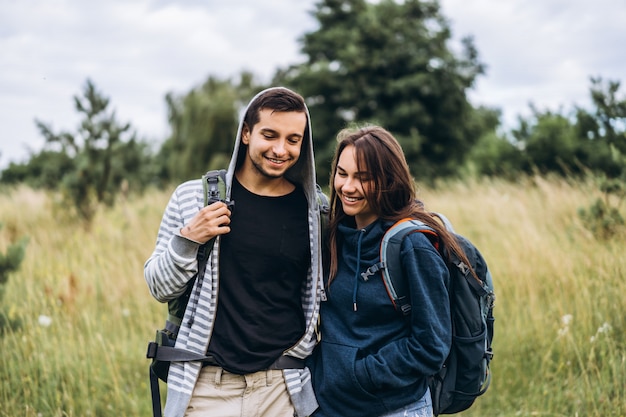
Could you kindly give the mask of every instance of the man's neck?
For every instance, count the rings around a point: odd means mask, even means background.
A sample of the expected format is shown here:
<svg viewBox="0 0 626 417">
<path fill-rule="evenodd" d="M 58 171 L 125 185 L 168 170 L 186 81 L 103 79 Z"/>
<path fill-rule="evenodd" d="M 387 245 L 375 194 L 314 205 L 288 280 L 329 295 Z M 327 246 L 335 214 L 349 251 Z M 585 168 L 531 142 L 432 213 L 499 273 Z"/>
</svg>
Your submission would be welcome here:
<svg viewBox="0 0 626 417">
<path fill-rule="evenodd" d="M 289 194 L 295 189 L 295 185 L 293 184 L 284 177 L 271 178 L 257 172 L 240 168 L 235 173 L 236 178 L 242 186 L 252 193 L 263 196 L 275 197 Z"/>
</svg>

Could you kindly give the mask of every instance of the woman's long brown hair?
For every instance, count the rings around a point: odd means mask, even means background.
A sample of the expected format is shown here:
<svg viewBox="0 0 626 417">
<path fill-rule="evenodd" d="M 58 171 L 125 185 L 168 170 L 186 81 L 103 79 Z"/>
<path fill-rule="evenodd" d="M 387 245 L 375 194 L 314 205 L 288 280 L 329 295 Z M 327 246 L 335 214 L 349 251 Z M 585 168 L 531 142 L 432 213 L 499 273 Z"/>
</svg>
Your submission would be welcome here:
<svg viewBox="0 0 626 417">
<path fill-rule="evenodd" d="M 423 203 L 416 198 L 415 182 L 412 177 L 401 146 L 391 133 L 379 126 L 368 126 L 356 129 L 343 129 L 337 136 L 338 142 L 331 167 L 330 188 L 330 210 L 329 233 L 330 267 L 329 284 L 337 273 L 338 261 L 337 228 L 339 223 L 347 217 L 334 187 L 334 178 L 336 174 L 339 157 L 345 148 L 350 145 L 354 146 L 359 171 L 367 172 L 374 183 L 366 197 L 367 202 L 379 219 L 395 222 L 405 218 L 417 219 L 435 230 L 442 244 L 451 252 L 457 255 L 460 260 L 471 267 L 467 257 L 453 234 L 449 232 L 436 216 L 426 210 Z M 474 278 L 478 279 L 473 269 Z"/>
</svg>

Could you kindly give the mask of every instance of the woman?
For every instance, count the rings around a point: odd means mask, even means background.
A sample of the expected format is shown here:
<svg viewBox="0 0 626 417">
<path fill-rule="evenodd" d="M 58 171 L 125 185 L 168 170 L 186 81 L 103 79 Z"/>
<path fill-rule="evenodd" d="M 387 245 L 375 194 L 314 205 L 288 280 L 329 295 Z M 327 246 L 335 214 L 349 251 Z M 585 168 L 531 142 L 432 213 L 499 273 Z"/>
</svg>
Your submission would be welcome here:
<svg viewBox="0 0 626 417">
<path fill-rule="evenodd" d="M 388 296 L 379 272 L 365 281 L 360 274 L 380 260 L 379 248 L 383 235 L 396 221 L 408 217 L 418 219 L 435 229 L 442 243 L 455 252 L 461 252 L 454 239 L 417 199 L 414 183 L 400 145 L 389 132 L 379 126 L 371 126 L 356 130 L 345 130 L 340 133 L 331 171 L 330 257 L 330 273 L 326 287 L 327 299 L 321 306 L 321 341 L 311 361 L 314 386 L 319 405 L 314 417 L 365 417 L 432 416 L 432 403 L 427 380 L 440 369 L 449 352 L 451 343 L 451 321 L 446 284 L 449 274 L 444 260 L 429 240 L 421 233 L 413 233 L 403 240 L 401 250 L 403 270 L 409 281 L 412 310 L 408 319 L 395 310 Z"/>
</svg>

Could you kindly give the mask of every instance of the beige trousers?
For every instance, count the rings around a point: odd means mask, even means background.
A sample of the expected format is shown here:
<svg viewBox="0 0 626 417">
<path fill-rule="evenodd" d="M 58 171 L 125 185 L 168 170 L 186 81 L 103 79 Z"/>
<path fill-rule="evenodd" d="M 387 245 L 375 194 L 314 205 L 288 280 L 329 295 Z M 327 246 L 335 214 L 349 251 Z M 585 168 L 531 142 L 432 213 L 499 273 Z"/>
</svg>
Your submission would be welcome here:
<svg viewBox="0 0 626 417">
<path fill-rule="evenodd" d="M 207 366 L 202 368 L 185 415 L 187 417 L 293 417 L 295 412 L 289 396 L 282 370 L 269 370 L 243 375 L 232 374 L 217 366 Z"/>
</svg>

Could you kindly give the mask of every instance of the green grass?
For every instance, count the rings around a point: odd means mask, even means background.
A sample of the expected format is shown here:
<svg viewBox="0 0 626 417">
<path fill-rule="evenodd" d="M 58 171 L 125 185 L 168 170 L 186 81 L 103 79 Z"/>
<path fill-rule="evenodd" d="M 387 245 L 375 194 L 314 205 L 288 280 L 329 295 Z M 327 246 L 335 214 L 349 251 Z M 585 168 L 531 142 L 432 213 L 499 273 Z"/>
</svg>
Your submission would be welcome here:
<svg viewBox="0 0 626 417">
<path fill-rule="evenodd" d="M 482 251 L 492 271 L 497 296 L 492 386 L 463 416 L 626 416 L 626 357 L 624 336 L 626 303 L 626 233 L 620 232 L 610 241 L 596 241 L 576 214 L 580 207 L 589 207 L 600 194 L 589 184 L 534 178 L 520 180 L 518 184 L 496 181 L 444 184 L 435 189 L 422 189 L 420 195 L 429 209 L 446 213 L 458 231 L 472 240 Z M 10 276 L 0 308 L 10 319 L 22 321 L 20 328 L 6 329 L 0 338 L 0 417 L 93 416 L 150 416 L 151 409 L 146 346 L 166 317 L 166 307 L 152 299 L 143 278 L 143 264 L 153 249 L 157 228 L 170 192 L 153 192 L 139 199 L 122 202 L 115 209 L 99 211 L 91 228 L 87 230 L 57 205 L 53 197 L 21 187 L 0 197 L 0 252 L 21 235 L 31 238 L 20 270 Z M 48 326 L 40 324 L 41 315 L 51 319 Z"/>
</svg>

